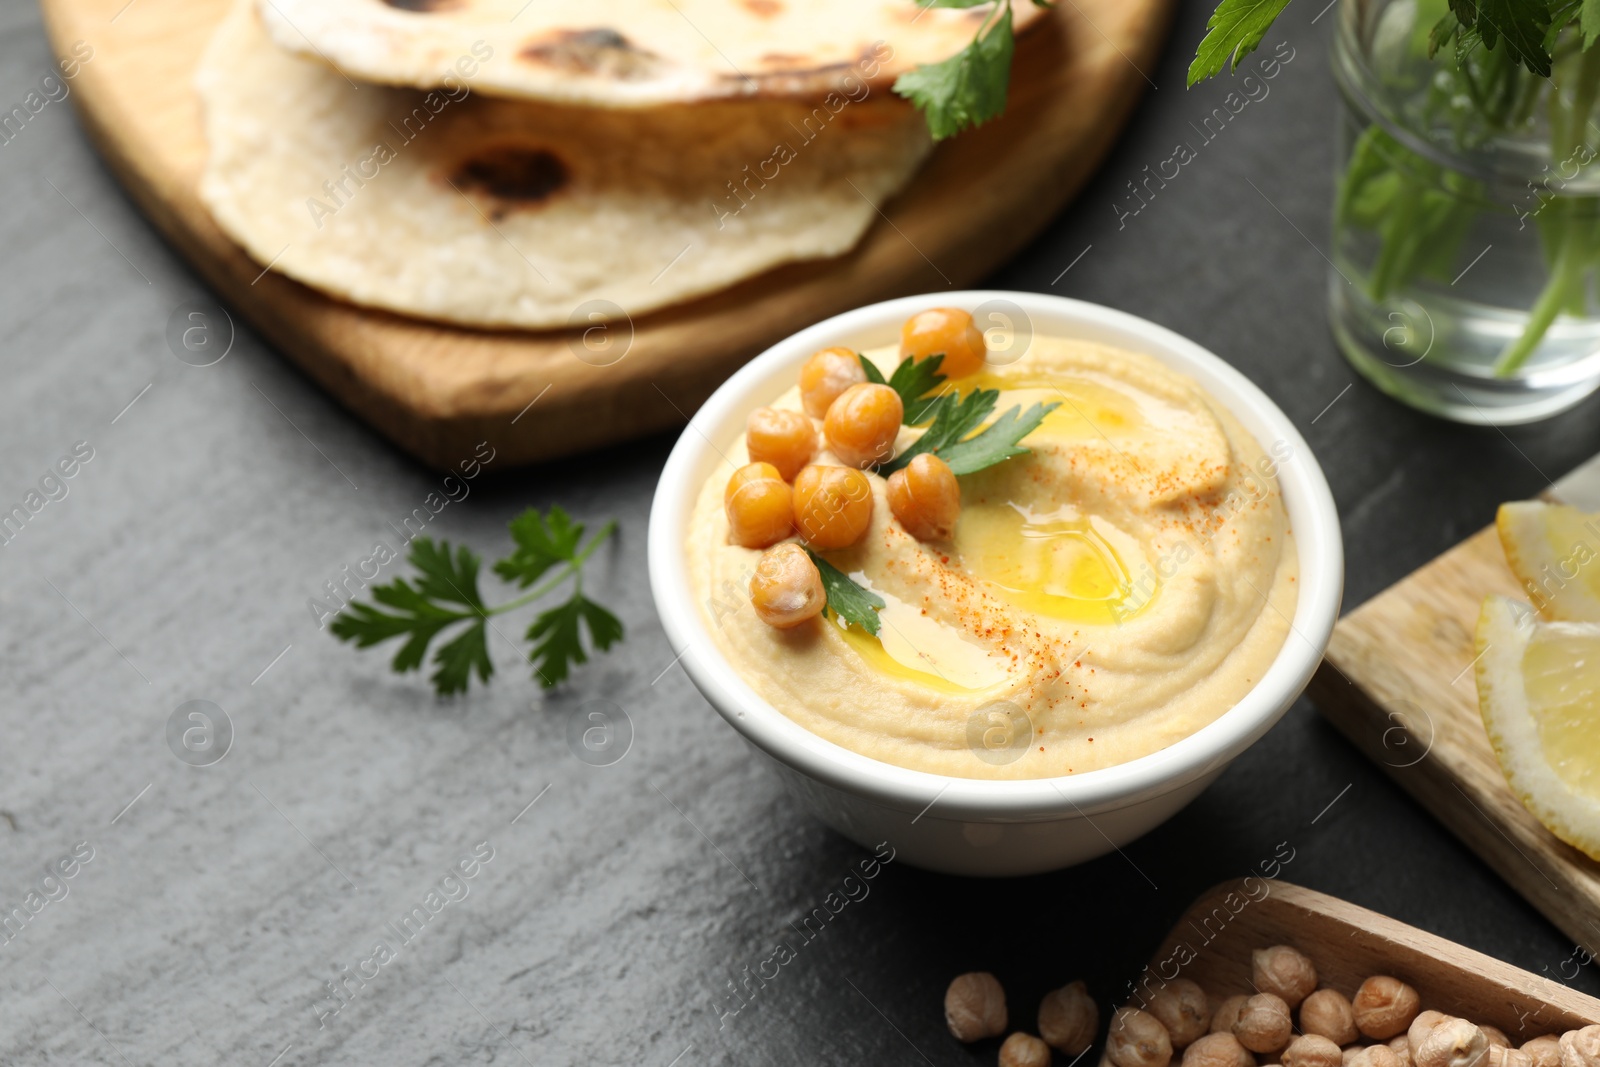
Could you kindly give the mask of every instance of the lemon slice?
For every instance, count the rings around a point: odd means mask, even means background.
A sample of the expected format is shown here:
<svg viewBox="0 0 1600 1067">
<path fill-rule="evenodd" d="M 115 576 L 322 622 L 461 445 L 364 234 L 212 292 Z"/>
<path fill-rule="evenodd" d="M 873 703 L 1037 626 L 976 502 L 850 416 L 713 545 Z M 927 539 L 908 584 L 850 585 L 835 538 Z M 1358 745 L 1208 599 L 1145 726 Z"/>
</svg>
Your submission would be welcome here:
<svg viewBox="0 0 1600 1067">
<path fill-rule="evenodd" d="M 1496 525 L 1508 564 L 1542 618 L 1555 621 L 1600 621 L 1600 515 L 1589 515 L 1571 507 L 1529 501 L 1503 504 L 1498 511 Z"/>
<path fill-rule="evenodd" d="M 1543 622 L 1525 604 L 1502 597 L 1489 597 L 1483 605 L 1476 633 L 1478 657 L 1476 672 L 1480 709 L 1490 741 L 1509 784 L 1524 806 L 1557 836 L 1593 858 L 1600 859 L 1600 622 Z"/>
</svg>

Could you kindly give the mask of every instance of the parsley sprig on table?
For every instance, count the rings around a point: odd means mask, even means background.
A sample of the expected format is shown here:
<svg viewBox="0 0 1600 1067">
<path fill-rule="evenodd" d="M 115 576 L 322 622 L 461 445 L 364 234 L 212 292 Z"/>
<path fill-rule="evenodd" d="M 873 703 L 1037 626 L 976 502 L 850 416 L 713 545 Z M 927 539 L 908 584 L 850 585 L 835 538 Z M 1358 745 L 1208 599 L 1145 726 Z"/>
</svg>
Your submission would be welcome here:
<svg viewBox="0 0 1600 1067">
<path fill-rule="evenodd" d="M 503 604 L 487 606 L 479 587 L 480 557 L 469 548 L 418 536 L 411 543 L 408 559 L 418 573 L 414 579 L 400 578 L 372 589 L 373 604 L 353 601 L 329 627 L 334 636 L 363 649 L 396 638 L 406 639 L 390 664 L 399 674 L 422 668 L 431 643 L 445 631 L 464 623 L 464 629 L 433 652 L 434 673 L 429 677 L 440 696 L 467 691 L 473 672 L 486 684 L 495 671 L 486 640 L 491 617 L 534 603 L 567 586 L 567 599 L 538 613 L 524 635 L 534 646 L 527 656 L 542 687 L 550 688 L 569 678 L 572 666 L 588 662 L 588 647 L 603 652 L 623 638 L 623 624 L 613 613 L 583 594 L 583 564 L 616 530 L 616 522 L 608 522 L 585 543 L 585 528 L 559 507 L 552 507 L 546 515 L 531 507 L 508 524 L 516 548 L 492 566 L 498 576 L 530 591 Z"/>
</svg>

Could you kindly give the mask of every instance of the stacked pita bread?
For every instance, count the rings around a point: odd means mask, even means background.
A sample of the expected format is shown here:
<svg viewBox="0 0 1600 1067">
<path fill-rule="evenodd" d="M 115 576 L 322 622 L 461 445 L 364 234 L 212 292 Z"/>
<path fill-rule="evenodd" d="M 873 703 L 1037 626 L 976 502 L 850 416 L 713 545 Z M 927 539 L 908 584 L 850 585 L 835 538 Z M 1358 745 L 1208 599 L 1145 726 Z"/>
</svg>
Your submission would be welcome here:
<svg viewBox="0 0 1600 1067">
<path fill-rule="evenodd" d="M 221 227 L 263 265 L 353 303 L 470 326 L 540 328 L 644 312 L 729 286 L 787 261 L 840 255 L 851 248 L 928 154 L 930 144 L 921 116 L 888 89 L 899 72 L 952 55 L 968 42 L 985 9 L 923 9 L 912 0 L 586 0 L 581 5 L 522 0 L 238 0 L 209 45 L 198 75 L 210 150 L 200 194 Z"/>
</svg>

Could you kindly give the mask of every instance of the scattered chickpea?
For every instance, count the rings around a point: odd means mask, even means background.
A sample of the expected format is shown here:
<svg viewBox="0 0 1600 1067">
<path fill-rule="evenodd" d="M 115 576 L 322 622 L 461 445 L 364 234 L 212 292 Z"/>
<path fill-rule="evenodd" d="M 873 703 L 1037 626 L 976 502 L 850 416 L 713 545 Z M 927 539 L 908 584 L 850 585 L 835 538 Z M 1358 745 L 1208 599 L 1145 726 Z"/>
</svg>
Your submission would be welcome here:
<svg viewBox="0 0 1600 1067">
<path fill-rule="evenodd" d="M 852 468 L 814 465 L 805 468 L 795 477 L 793 491 L 793 520 L 802 537 L 816 548 L 824 550 L 843 548 L 856 543 L 864 534 L 871 521 L 874 501 L 871 484 L 866 475 Z"/>
<path fill-rule="evenodd" d="M 940 370 L 947 378 L 959 378 L 975 373 L 983 367 L 987 352 L 985 339 L 968 312 L 953 308 L 933 308 L 914 315 L 902 327 L 900 355 L 920 361 L 935 354 L 943 354 Z"/>
<path fill-rule="evenodd" d="M 790 535 L 794 518 L 792 491 L 772 464 L 757 462 L 741 467 L 731 476 L 724 494 L 725 511 L 729 525 L 729 540 L 733 544 L 748 548 L 765 548 Z"/>
<path fill-rule="evenodd" d="M 1167 1029 L 1174 1050 L 1182 1050 L 1208 1032 L 1210 1021 L 1209 1005 L 1204 989 L 1191 980 L 1180 978 L 1169 983 L 1150 998 L 1147 1008 Z"/>
<path fill-rule="evenodd" d="M 1021 1032 L 1017 1032 L 1010 1035 L 1000 1047 L 998 1059 L 999 1067 L 1050 1067 L 1051 1059 L 1050 1046 L 1038 1037 Z"/>
<path fill-rule="evenodd" d="M 1591 1025 L 1578 1030 L 1568 1031 L 1559 1038 L 1562 1067 L 1600 1067 L 1600 1025 Z"/>
<path fill-rule="evenodd" d="M 1419 1012 L 1409 1026 L 1406 1035 L 1410 1052 L 1413 1059 L 1422 1042 L 1435 1026 L 1449 1017 L 1442 1013 L 1431 1009 Z"/>
<path fill-rule="evenodd" d="M 1394 1053 L 1400 1067 L 1414 1067 L 1412 1057 L 1412 1048 L 1408 1034 L 1400 1034 L 1390 1040 L 1387 1045 Z"/>
<path fill-rule="evenodd" d="M 1373 976 L 1363 982 L 1352 1000 L 1354 1018 L 1360 1032 L 1370 1038 L 1385 1041 L 1406 1030 L 1417 1016 L 1420 1005 L 1419 995 L 1414 988 L 1390 976 Z"/>
<path fill-rule="evenodd" d="M 1561 1067 L 1561 1056 L 1559 1036 L 1551 1034 L 1537 1036 L 1522 1044 L 1519 1050 L 1528 1054 L 1532 1061 L 1532 1067 Z"/>
<path fill-rule="evenodd" d="M 752 411 L 747 420 L 747 450 L 752 461 L 769 463 L 777 469 L 783 480 L 790 481 L 812 458 L 817 448 L 817 433 L 811 419 L 801 412 L 762 406 Z"/>
<path fill-rule="evenodd" d="M 1218 1005 L 1213 1013 L 1211 1027 L 1211 1033 L 1227 1033 L 1231 1035 L 1234 1026 L 1244 1005 L 1249 999 L 1248 995 L 1235 995 L 1223 999 Z"/>
<path fill-rule="evenodd" d="M 858 468 L 868 468 L 891 460 L 904 415 L 904 406 L 899 394 L 889 386 L 875 383 L 862 383 L 850 387 L 832 403 L 824 420 L 824 434 L 828 447 L 843 464 Z"/>
<path fill-rule="evenodd" d="M 942 541 L 951 539 L 960 510 L 960 488 L 955 475 L 947 463 L 935 455 L 923 453 L 914 457 L 907 466 L 893 473 L 888 479 L 887 494 L 891 510 L 904 528 L 918 541 Z"/>
<path fill-rule="evenodd" d="M 1275 994 L 1261 993 L 1247 998 L 1231 1030 L 1243 1046 L 1253 1052 L 1264 1054 L 1277 1052 L 1288 1044 L 1292 1031 L 1292 1021 L 1287 1003 Z"/>
<path fill-rule="evenodd" d="M 1326 1037 L 1314 1034 L 1304 1034 L 1293 1039 L 1280 1056 L 1282 1067 L 1343 1067 L 1343 1055 L 1339 1045 Z"/>
<path fill-rule="evenodd" d="M 793 542 L 786 542 L 764 552 L 758 561 L 750 585 L 752 603 L 758 617 L 767 624 L 780 629 L 792 628 L 820 614 L 826 606 L 826 596 L 818 568 L 800 546 Z"/>
<path fill-rule="evenodd" d="M 971 972 L 955 977 L 947 989 L 944 1002 L 946 1021 L 951 1033 L 961 1042 L 971 1042 L 998 1035 L 1005 1030 L 1007 1023 L 1007 1012 L 1003 988 L 995 976 L 987 972 Z"/>
<path fill-rule="evenodd" d="M 1511 1047 L 1510 1039 L 1501 1029 L 1488 1024 L 1479 1024 L 1489 1042 L 1492 1047 L 1496 1046 L 1504 1048 Z"/>
<path fill-rule="evenodd" d="M 1448 1017 L 1431 1028 L 1412 1056 L 1417 1067 L 1487 1067 L 1489 1043 L 1480 1027 L 1466 1020 Z"/>
<path fill-rule="evenodd" d="M 867 377 L 856 353 L 844 347 L 830 347 L 813 354 L 802 367 L 799 377 L 799 387 L 803 406 L 807 414 L 819 419 L 823 418 L 834 400 L 850 386 L 866 382 Z"/>
<path fill-rule="evenodd" d="M 1257 992 L 1274 994 L 1280 998 L 1292 1009 L 1316 989 L 1318 980 L 1317 972 L 1310 959 L 1296 949 L 1286 945 L 1279 945 L 1257 950 L 1252 955 L 1252 983 Z"/>
<path fill-rule="evenodd" d="M 1089 994 L 1084 981 L 1075 981 L 1047 994 L 1042 1000 L 1038 1014 L 1038 1029 L 1041 1036 L 1049 1045 L 1068 1055 L 1078 1056 L 1092 1045 L 1098 1031 L 1099 1011 L 1097 1004 Z"/>
<path fill-rule="evenodd" d="M 1171 1060 L 1173 1051 L 1170 1037 L 1164 1025 L 1154 1016 L 1142 1010 L 1126 1006 L 1115 1011 L 1109 1030 L 1107 1041 L 1107 1054 L 1115 1067 L 1167 1067 Z"/>
<path fill-rule="evenodd" d="M 1341 1046 L 1348 1045 L 1358 1040 L 1360 1035 L 1355 1023 L 1352 1005 L 1344 995 L 1333 989 L 1324 988 L 1314 991 L 1303 1000 L 1299 1007 L 1300 1027 L 1304 1033 L 1322 1036 Z"/>
<path fill-rule="evenodd" d="M 1181 1063 L 1183 1067 L 1255 1067 L 1255 1058 L 1231 1033 L 1211 1033 L 1197 1039 L 1184 1050 Z"/>
</svg>

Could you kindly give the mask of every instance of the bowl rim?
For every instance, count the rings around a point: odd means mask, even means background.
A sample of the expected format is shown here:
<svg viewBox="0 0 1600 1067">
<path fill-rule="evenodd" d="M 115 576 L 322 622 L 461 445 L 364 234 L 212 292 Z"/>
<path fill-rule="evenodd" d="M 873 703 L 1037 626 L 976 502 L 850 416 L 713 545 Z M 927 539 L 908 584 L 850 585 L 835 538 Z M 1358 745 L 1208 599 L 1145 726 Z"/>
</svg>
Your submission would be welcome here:
<svg viewBox="0 0 1600 1067">
<path fill-rule="evenodd" d="M 1021 822 L 1086 816 L 1166 794 L 1215 772 L 1267 732 L 1297 699 L 1321 661 L 1341 604 L 1345 568 L 1338 512 L 1325 476 L 1306 442 L 1285 413 L 1241 372 L 1201 346 L 1175 332 L 1129 313 L 1064 296 L 999 290 L 966 290 L 895 298 L 832 316 L 777 342 L 729 377 L 691 418 L 670 453 L 652 502 L 646 549 L 651 590 L 667 637 L 691 681 L 728 723 L 759 749 L 791 768 L 828 786 L 892 809 L 923 814 L 939 802 L 941 818 Z M 700 469 L 716 446 L 702 427 L 717 427 L 771 396 L 755 392 L 783 369 L 832 344 L 863 348 L 858 339 L 930 306 L 978 307 L 992 301 L 1010 302 L 1031 320 L 1035 332 L 1084 337 L 1147 354 L 1196 380 L 1268 448 L 1281 441 L 1292 451 L 1277 472 L 1300 558 L 1299 594 L 1290 634 L 1265 675 L 1232 708 L 1196 732 L 1154 753 L 1110 767 L 1060 777 L 998 780 L 955 777 L 892 765 L 839 746 L 800 726 L 755 693 L 718 651 L 689 587 L 684 547 L 688 522 L 704 476 Z"/>
</svg>

